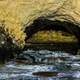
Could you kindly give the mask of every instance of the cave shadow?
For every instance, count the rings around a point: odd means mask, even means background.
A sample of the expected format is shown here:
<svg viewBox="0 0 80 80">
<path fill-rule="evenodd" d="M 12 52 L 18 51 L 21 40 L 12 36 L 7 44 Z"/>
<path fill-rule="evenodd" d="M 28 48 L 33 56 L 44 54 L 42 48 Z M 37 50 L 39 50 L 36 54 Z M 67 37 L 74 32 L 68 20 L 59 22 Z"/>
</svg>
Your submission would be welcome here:
<svg viewBox="0 0 80 80">
<path fill-rule="evenodd" d="M 78 25 L 71 22 L 66 21 L 62 21 L 56 20 L 54 21 L 43 18 L 39 18 L 35 20 L 34 21 L 30 26 L 26 27 L 25 31 L 24 32 L 26 33 L 27 37 L 26 39 L 30 39 L 28 38 L 33 37 L 31 36 L 39 31 L 44 30 L 49 30 L 62 31 L 67 32 L 73 35 L 75 35 L 79 42 L 80 42 L 80 27 Z"/>
</svg>

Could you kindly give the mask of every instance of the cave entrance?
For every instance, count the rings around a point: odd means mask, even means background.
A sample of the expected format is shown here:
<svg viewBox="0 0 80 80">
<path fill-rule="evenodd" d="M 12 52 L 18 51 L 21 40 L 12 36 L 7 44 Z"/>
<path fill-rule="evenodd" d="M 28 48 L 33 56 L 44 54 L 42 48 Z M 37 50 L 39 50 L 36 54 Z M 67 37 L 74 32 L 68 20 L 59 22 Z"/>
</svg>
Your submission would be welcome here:
<svg viewBox="0 0 80 80">
<path fill-rule="evenodd" d="M 76 52 L 79 47 L 80 39 L 80 29 L 78 25 L 71 22 L 66 21 L 62 21 L 56 20 L 54 21 L 46 19 L 40 18 L 38 19 L 36 19 L 30 26 L 26 27 L 25 31 L 27 36 L 26 41 L 26 45 L 29 44 L 31 44 L 27 46 L 33 46 L 33 49 L 35 44 L 35 46 L 40 45 L 36 48 L 39 49 L 37 48 L 41 49 L 41 46 L 44 45 L 47 47 L 49 44 L 49 47 L 47 48 L 51 49 L 52 47 L 52 50 L 57 50 L 61 51 L 64 50 L 62 51 L 68 50 L 74 52 L 72 51 L 76 50 Z"/>
</svg>

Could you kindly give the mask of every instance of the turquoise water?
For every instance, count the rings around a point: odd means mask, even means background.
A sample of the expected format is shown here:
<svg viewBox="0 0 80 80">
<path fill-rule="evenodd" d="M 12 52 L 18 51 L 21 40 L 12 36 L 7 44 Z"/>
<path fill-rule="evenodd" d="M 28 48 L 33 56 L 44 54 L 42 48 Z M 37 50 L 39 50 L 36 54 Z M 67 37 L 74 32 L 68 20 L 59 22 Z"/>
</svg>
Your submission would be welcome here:
<svg viewBox="0 0 80 80">
<path fill-rule="evenodd" d="M 80 80 L 80 55 L 76 55 L 76 56 L 68 54 L 68 53 L 57 51 L 55 52 L 47 50 L 31 50 L 29 49 L 25 51 L 18 56 L 18 58 L 13 61 L 11 61 L 7 63 L 3 66 L 0 69 L 0 80 Z M 47 72 L 52 72 L 52 73 L 51 77 L 50 75 L 47 75 L 43 74 L 44 71 L 45 72 L 49 74 L 51 74 Z M 42 74 L 38 74 L 34 75 L 35 73 L 39 73 L 37 72 L 42 72 L 42 73 Z"/>
</svg>

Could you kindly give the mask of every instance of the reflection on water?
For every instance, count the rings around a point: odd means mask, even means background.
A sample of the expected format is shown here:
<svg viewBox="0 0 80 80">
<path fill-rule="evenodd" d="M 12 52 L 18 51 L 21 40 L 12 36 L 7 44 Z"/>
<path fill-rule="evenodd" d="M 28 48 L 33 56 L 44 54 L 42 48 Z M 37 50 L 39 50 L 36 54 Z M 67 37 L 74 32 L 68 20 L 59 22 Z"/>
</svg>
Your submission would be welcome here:
<svg viewBox="0 0 80 80">
<path fill-rule="evenodd" d="M 74 56 L 64 52 L 55 52 L 47 50 L 25 50 L 27 51 L 23 51 L 15 61 L 11 61 L 5 64 L 4 66 L 0 68 L 0 80 L 4 79 L 4 80 L 8 79 L 6 80 L 80 80 L 80 56 L 78 55 Z"/>
</svg>

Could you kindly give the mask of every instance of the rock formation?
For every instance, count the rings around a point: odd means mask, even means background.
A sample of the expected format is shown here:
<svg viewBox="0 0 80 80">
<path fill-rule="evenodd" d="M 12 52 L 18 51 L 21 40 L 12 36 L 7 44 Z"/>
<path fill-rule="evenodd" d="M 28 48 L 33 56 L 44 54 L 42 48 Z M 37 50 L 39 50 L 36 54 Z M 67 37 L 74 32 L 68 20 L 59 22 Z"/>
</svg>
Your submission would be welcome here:
<svg viewBox="0 0 80 80">
<path fill-rule="evenodd" d="M 80 0 L 45 0 L 47 1 L 43 0 L 13 0 L 15 1 L 11 0 L 1 0 L 0 3 L 0 21 L 4 21 L 5 27 L 5 29 L 7 29 L 10 36 L 14 41 L 15 44 L 22 46 L 25 44 L 25 37 L 27 37 L 24 32 L 25 28 L 26 27 L 32 23 L 33 23 L 34 20 L 40 17 L 45 17 L 52 20 L 57 20 L 55 19 L 62 21 L 71 21 L 76 24 L 76 22 L 79 26 L 80 18 L 80 9 L 79 4 L 80 6 Z"/>
</svg>

